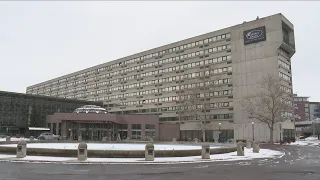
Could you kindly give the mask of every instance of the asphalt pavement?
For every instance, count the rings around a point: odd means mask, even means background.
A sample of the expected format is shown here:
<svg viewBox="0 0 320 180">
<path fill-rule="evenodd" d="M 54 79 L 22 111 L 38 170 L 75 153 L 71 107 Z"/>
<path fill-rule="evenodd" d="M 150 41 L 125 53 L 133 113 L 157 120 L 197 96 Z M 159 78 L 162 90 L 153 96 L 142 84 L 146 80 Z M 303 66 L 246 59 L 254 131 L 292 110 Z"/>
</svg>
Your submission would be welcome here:
<svg viewBox="0 0 320 180">
<path fill-rule="evenodd" d="M 45 164 L 29 163 L 7 162 L 0 162 L 0 180 L 110 180 L 183 180 L 203 180 L 207 179 L 222 180 L 307 180 L 320 180 L 320 147 L 314 147 L 288 146 L 272 145 L 266 145 L 261 148 L 267 148 L 286 152 L 282 158 L 272 159 L 258 159 L 246 161 L 213 162 L 207 163 L 185 164 L 150 165 L 136 164 L 138 165 L 122 164 L 87 165 L 81 164 L 77 165 L 69 164 Z"/>
</svg>

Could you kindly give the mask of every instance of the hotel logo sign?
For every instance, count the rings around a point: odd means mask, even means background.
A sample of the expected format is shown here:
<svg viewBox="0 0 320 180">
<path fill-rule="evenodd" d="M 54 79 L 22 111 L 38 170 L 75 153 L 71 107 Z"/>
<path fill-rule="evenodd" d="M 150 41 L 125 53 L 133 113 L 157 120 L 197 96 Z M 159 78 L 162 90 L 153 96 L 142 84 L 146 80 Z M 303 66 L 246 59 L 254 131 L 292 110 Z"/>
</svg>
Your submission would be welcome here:
<svg viewBox="0 0 320 180">
<path fill-rule="evenodd" d="M 246 45 L 259 42 L 261 41 L 265 41 L 266 39 L 266 35 L 265 26 L 261 26 L 263 27 L 260 27 L 253 29 L 245 31 L 244 32 L 244 44 Z"/>
</svg>

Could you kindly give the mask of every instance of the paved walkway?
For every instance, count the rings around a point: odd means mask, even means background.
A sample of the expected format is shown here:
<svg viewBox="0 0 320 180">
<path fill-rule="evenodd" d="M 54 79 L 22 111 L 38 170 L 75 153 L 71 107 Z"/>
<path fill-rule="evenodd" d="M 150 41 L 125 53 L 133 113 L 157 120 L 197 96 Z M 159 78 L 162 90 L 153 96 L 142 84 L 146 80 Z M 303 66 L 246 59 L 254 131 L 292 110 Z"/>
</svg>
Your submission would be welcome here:
<svg viewBox="0 0 320 180">
<path fill-rule="evenodd" d="M 230 180 L 308 180 L 320 180 L 320 148 L 316 147 L 282 146 L 266 146 L 265 148 L 269 148 L 285 152 L 285 156 L 280 159 L 259 159 L 247 161 L 217 162 L 194 164 L 178 164 L 156 165 L 134 165 L 130 164 L 122 165 L 121 164 L 115 165 L 108 164 L 104 165 L 83 165 L 61 164 L 48 164 L 24 163 L 0 162 L 0 180 L 51 180 L 55 179 L 64 180 L 104 180 L 108 179 L 115 180 L 123 180 L 127 179 L 134 180 L 142 180 L 146 179 L 155 180 L 194 180 L 207 179 Z"/>
</svg>

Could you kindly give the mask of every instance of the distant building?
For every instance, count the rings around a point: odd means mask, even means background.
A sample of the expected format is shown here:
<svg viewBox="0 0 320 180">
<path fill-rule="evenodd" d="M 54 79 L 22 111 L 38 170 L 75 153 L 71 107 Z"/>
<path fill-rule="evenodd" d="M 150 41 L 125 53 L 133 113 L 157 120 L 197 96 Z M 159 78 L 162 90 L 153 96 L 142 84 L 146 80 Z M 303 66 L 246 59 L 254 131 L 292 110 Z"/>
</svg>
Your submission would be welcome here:
<svg viewBox="0 0 320 180">
<path fill-rule="evenodd" d="M 41 95 L 35 95 L 18 93 L 10 92 L 0 91 L 0 134 L 6 134 L 11 135 L 20 134 L 24 134 L 28 133 L 29 127 L 43 127 L 47 127 L 46 120 L 46 116 L 59 112 L 63 113 L 72 112 L 77 108 L 87 104 L 102 105 L 102 102 L 94 101 L 95 102 L 90 101 L 52 97 L 45 96 Z M 36 129 L 38 128 L 31 128 Z"/>
<path fill-rule="evenodd" d="M 296 122 L 301 121 L 306 121 L 310 120 L 309 101 L 309 97 L 301 96 L 296 95 L 298 94 L 294 94 L 294 105 L 296 118 Z"/>
<path fill-rule="evenodd" d="M 310 102 L 309 104 L 310 120 L 314 120 L 315 119 L 320 118 L 320 102 Z"/>
<path fill-rule="evenodd" d="M 320 118 L 320 102 L 311 102 L 309 101 L 309 97 L 303 96 L 299 96 L 296 94 L 294 94 L 294 103 L 296 118 L 296 122 L 301 121 L 308 121 L 313 120 L 317 118 Z"/>
</svg>

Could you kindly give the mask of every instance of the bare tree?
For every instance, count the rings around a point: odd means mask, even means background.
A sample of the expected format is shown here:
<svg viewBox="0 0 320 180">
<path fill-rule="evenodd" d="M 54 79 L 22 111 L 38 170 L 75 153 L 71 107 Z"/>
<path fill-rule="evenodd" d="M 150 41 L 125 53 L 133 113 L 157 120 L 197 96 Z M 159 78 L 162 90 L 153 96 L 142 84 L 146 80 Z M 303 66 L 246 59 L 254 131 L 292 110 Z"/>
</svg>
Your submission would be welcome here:
<svg viewBox="0 0 320 180">
<path fill-rule="evenodd" d="M 283 121 L 292 117 L 292 95 L 284 91 L 281 85 L 281 79 L 273 76 L 269 74 L 263 78 L 261 85 L 261 89 L 258 93 L 245 97 L 241 102 L 244 111 L 249 118 L 255 119 L 259 121 L 268 125 L 270 133 L 270 143 L 273 143 L 273 133 L 275 124 Z"/>
<path fill-rule="evenodd" d="M 201 131 L 203 143 L 206 141 L 206 130 L 213 129 L 212 128 L 209 122 L 210 106 L 210 93 L 212 93 L 219 88 L 217 85 L 219 80 L 219 76 L 214 76 L 210 75 L 211 69 L 205 69 L 195 73 L 195 77 L 187 79 L 183 85 L 181 85 L 179 95 L 179 118 L 183 120 L 197 120 L 197 126 Z"/>
</svg>

